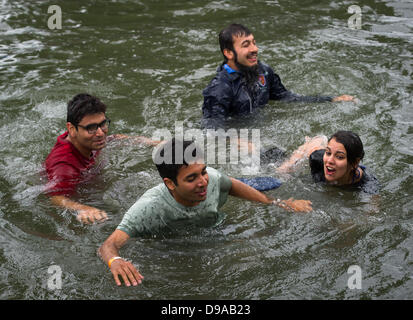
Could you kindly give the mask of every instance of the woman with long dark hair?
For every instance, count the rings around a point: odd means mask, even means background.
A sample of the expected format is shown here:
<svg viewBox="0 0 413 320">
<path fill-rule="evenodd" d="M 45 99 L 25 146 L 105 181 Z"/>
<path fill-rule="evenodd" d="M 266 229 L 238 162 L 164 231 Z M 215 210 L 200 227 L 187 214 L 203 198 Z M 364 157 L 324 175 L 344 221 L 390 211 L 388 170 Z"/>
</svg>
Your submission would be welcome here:
<svg viewBox="0 0 413 320">
<path fill-rule="evenodd" d="M 306 138 L 306 142 L 293 152 L 290 158 L 277 168 L 277 172 L 282 173 L 292 171 L 299 160 L 308 157 L 312 176 L 315 182 L 323 182 L 335 185 L 356 187 L 368 193 L 376 194 L 379 188 L 378 182 L 374 175 L 369 172 L 366 167 L 360 164 L 364 156 L 364 151 L 363 144 L 359 136 L 355 133 L 351 131 L 336 131 L 328 140 L 326 136 L 317 136 L 311 139 Z"/>
</svg>

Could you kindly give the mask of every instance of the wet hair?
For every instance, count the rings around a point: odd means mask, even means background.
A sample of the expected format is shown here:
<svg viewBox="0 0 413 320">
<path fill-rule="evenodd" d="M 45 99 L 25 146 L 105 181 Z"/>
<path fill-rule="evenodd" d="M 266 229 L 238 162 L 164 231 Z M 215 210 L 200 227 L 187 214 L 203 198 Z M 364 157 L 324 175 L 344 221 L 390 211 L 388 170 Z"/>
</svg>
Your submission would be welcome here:
<svg viewBox="0 0 413 320">
<path fill-rule="evenodd" d="M 232 50 L 235 54 L 235 52 L 233 44 L 233 37 L 245 36 L 249 36 L 251 34 L 250 30 L 246 27 L 240 24 L 231 24 L 220 32 L 219 35 L 219 42 L 221 51 L 224 57 L 225 64 L 228 60 L 224 54 L 224 49 Z"/>
<path fill-rule="evenodd" d="M 355 133 L 351 131 L 338 131 L 330 137 L 328 141 L 334 138 L 338 142 L 342 144 L 346 150 L 348 163 L 354 168 L 355 164 L 359 161 L 363 159 L 364 155 L 364 151 L 363 144 L 359 136 Z"/>
<path fill-rule="evenodd" d="M 178 185 L 177 180 L 177 176 L 181 167 L 190 165 L 189 164 L 198 160 L 203 162 L 203 151 L 196 145 L 194 141 L 182 140 L 173 138 L 165 143 L 161 143 L 154 151 L 153 160 L 162 179 L 167 178 L 173 181 L 175 185 Z"/>
<path fill-rule="evenodd" d="M 89 94 L 85 93 L 80 93 L 75 96 L 68 102 L 67 109 L 67 122 L 69 122 L 76 126 L 79 124 L 86 115 L 101 113 L 106 113 L 106 105 L 98 98 Z"/>
</svg>

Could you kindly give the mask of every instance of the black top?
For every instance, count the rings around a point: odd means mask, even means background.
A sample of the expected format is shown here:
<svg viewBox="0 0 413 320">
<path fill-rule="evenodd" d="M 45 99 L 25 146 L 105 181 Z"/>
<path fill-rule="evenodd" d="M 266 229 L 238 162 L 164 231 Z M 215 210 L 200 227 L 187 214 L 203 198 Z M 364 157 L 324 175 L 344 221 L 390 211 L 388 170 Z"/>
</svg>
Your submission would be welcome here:
<svg viewBox="0 0 413 320">
<path fill-rule="evenodd" d="M 361 165 L 359 167 L 363 170 L 363 174 L 361 179 L 357 182 L 348 187 L 359 189 L 364 192 L 371 194 L 378 194 L 379 190 L 379 183 L 375 176 L 367 170 L 365 166 Z M 323 158 L 325 150 L 316 150 L 310 155 L 309 160 L 311 171 L 312 176 L 315 182 L 325 182 Z"/>
<path fill-rule="evenodd" d="M 211 128 L 223 127 L 226 117 L 251 113 L 254 109 L 264 106 L 270 100 L 275 100 L 303 102 L 321 102 L 332 101 L 332 97 L 328 96 L 304 96 L 296 94 L 286 89 L 282 83 L 280 77 L 265 63 L 259 62 L 259 76 L 255 85 L 251 89 L 247 85 L 244 76 L 239 72 L 235 71 L 230 74 L 224 67 L 224 63 L 217 68 L 217 74 L 203 91 L 204 101 L 202 109 L 203 115 L 203 119 L 202 123 L 204 127 Z"/>
</svg>

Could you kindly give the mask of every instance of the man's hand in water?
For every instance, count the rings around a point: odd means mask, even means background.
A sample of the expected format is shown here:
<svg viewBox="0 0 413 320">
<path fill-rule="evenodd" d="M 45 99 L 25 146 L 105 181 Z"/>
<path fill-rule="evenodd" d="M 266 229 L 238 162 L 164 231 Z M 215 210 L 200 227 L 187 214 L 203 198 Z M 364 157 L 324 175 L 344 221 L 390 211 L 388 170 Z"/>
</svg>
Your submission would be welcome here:
<svg viewBox="0 0 413 320">
<path fill-rule="evenodd" d="M 77 220 L 86 224 L 97 222 L 101 222 L 106 221 L 108 217 L 105 211 L 86 205 L 79 203 L 68 198 L 64 196 L 59 195 L 59 196 L 51 196 L 51 202 L 55 205 L 71 210 L 77 211 Z"/>
<path fill-rule="evenodd" d="M 288 211 L 299 212 L 308 212 L 312 211 L 312 202 L 308 200 L 295 200 L 292 198 L 287 199 L 289 200 L 285 200 L 273 201 L 273 204 L 277 205 L 283 208 Z"/>
<path fill-rule="evenodd" d="M 356 102 L 357 100 L 356 98 L 350 95 L 343 95 L 335 97 L 332 100 L 332 102 L 347 101 L 351 101 Z"/>
<path fill-rule="evenodd" d="M 108 219 L 106 212 L 102 210 L 92 207 L 84 206 L 86 207 L 78 211 L 77 220 L 78 220 L 83 223 L 88 224 L 96 222 L 102 222 Z"/>
</svg>

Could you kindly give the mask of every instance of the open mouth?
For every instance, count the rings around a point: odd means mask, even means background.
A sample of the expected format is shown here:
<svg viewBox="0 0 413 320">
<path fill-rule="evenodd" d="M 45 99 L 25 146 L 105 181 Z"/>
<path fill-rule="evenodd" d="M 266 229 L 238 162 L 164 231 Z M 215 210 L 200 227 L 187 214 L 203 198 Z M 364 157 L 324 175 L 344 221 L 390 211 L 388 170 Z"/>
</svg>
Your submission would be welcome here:
<svg viewBox="0 0 413 320">
<path fill-rule="evenodd" d="M 249 54 L 247 57 L 248 61 L 252 63 L 256 62 L 257 60 L 257 54 Z"/>
<path fill-rule="evenodd" d="M 325 166 L 325 171 L 327 175 L 332 175 L 336 172 L 336 168 L 335 170 L 334 168 L 329 166 Z"/>
</svg>

